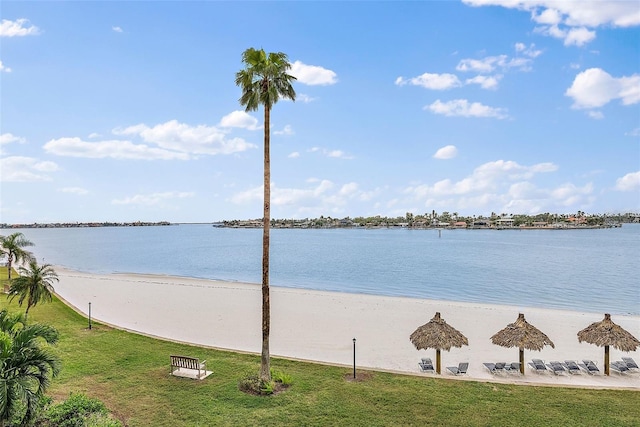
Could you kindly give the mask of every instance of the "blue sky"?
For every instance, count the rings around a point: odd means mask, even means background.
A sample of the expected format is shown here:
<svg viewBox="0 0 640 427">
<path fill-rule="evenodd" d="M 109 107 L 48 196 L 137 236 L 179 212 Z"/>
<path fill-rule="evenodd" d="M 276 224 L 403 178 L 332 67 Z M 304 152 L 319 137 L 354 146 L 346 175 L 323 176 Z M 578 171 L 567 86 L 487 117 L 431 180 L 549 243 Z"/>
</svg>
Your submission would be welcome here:
<svg viewBox="0 0 640 427">
<path fill-rule="evenodd" d="M 0 32 L 0 222 L 13 223 L 69 221 L 141 221 L 204 222 L 262 217 L 262 110 L 247 114 L 239 104 L 240 90 L 234 83 L 235 73 L 242 67 L 241 54 L 248 46 L 288 54 L 298 99 L 276 103 L 272 112 L 272 218 L 290 218 L 420 214 L 437 210 L 465 215 L 499 213 L 606 213 L 640 211 L 640 7 L 637 1 L 466 0 L 407 2 L 2 2 Z"/>
</svg>

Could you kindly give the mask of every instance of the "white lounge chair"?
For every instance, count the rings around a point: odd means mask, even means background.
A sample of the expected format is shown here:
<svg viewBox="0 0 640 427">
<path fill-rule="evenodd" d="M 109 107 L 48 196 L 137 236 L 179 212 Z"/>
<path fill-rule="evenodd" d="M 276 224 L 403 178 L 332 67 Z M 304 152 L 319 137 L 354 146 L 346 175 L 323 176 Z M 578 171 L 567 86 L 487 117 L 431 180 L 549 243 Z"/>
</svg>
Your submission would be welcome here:
<svg viewBox="0 0 640 427">
<path fill-rule="evenodd" d="M 624 361 L 616 361 L 610 364 L 610 368 L 620 374 L 627 374 L 629 373 L 629 369 Z"/>
<path fill-rule="evenodd" d="M 452 374 L 457 375 L 462 375 L 466 374 L 468 369 L 469 363 L 465 362 L 460 362 L 462 363 L 459 363 L 458 367 L 447 367 L 447 371 L 448 369 Z"/>
<path fill-rule="evenodd" d="M 630 370 L 640 370 L 640 368 L 633 358 L 627 357 L 622 357 L 622 360 Z"/>
<path fill-rule="evenodd" d="M 578 365 L 582 368 L 588 373 L 592 375 L 600 374 L 600 371 L 597 366 L 595 362 L 591 360 L 583 360 L 583 363 Z"/>
<path fill-rule="evenodd" d="M 570 374 L 581 374 L 581 371 L 579 366 L 575 361 L 571 360 L 564 360 L 564 365 L 567 370 Z"/>
<path fill-rule="evenodd" d="M 567 372 L 566 368 L 559 362 L 557 361 L 552 361 L 546 365 L 550 371 L 554 373 L 554 375 L 559 375 L 566 374 Z"/>
<path fill-rule="evenodd" d="M 527 364 L 537 373 L 544 373 L 548 371 L 548 370 L 544 362 L 540 359 L 531 359 L 533 360 Z"/>
<path fill-rule="evenodd" d="M 429 358 L 423 358 L 421 362 L 419 362 L 419 366 L 420 366 L 422 372 L 435 373 L 435 369 L 433 365 L 432 360 Z"/>
</svg>

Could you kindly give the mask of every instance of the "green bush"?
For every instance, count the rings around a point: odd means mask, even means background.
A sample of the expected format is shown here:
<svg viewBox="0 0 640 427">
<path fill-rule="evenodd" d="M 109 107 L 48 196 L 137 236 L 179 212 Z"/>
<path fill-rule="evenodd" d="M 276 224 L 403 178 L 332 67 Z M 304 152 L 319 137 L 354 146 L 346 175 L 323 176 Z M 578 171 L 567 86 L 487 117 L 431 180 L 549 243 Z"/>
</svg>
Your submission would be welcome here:
<svg viewBox="0 0 640 427">
<path fill-rule="evenodd" d="M 121 422 L 109 418 L 109 414 L 104 404 L 97 399 L 90 398 L 80 393 L 76 394 L 72 393 L 68 399 L 61 403 L 53 406 L 47 411 L 45 418 L 46 422 L 42 425 L 48 426 L 65 427 L 121 427 Z"/>
<path fill-rule="evenodd" d="M 249 374 L 242 377 L 239 381 L 238 386 L 240 390 L 246 393 L 259 394 L 261 393 L 261 380 L 257 375 L 253 374 Z"/>
<path fill-rule="evenodd" d="M 273 380 L 269 381 L 264 381 L 254 374 L 248 374 L 240 379 L 238 386 L 241 391 L 257 395 L 271 395 L 279 389 L 278 384 L 283 382 L 280 379 L 276 379 L 274 375 L 278 375 L 278 378 L 283 378 L 286 380 L 291 380 L 288 376 L 279 373 L 277 374 L 272 373 Z"/>
<path fill-rule="evenodd" d="M 275 381 L 261 381 L 260 392 L 264 395 L 270 395 L 274 393 L 276 386 L 276 385 Z"/>
<path fill-rule="evenodd" d="M 292 376 L 281 371 L 272 371 L 271 375 L 273 380 L 282 384 L 286 386 L 291 384 L 292 382 Z"/>
</svg>

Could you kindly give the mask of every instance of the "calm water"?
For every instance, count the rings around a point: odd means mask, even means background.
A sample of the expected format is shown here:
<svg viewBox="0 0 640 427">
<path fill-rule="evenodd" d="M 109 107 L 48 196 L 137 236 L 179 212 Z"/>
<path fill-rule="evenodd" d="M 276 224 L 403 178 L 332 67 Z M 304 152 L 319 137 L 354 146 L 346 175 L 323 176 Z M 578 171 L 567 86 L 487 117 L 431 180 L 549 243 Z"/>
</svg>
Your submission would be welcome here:
<svg viewBox="0 0 640 427">
<path fill-rule="evenodd" d="M 640 314 L 640 224 L 626 224 L 622 228 L 599 230 L 443 230 L 440 238 L 436 230 L 351 229 L 347 230 L 272 230 L 271 285 L 358 293 L 555 308 L 621 314 Z M 39 261 L 95 273 L 125 272 L 162 274 L 259 283 L 261 279 L 261 230 L 222 229 L 206 225 L 179 225 L 164 227 L 80 228 L 72 229 L 18 229 L 36 245 L 33 249 Z M 13 230 L 1 230 L 1 234 L 8 234 Z"/>
</svg>

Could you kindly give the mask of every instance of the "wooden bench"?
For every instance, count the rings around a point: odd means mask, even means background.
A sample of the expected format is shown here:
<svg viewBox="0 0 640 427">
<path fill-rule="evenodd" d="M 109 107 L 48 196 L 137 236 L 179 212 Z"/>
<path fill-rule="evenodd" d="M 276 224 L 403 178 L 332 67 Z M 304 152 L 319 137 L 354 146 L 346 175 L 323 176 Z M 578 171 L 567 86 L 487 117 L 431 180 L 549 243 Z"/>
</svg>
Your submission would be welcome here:
<svg viewBox="0 0 640 427">
<path fill-rule="evenodd" d="M 200 362 L 198 358 L 188 357 L 186 356 L 170 355 L 171 365 L 171 375 L 181 376 L 185 377 L 194 378 L 194 375 L 188 375 L 191 373 L 195 374 L 195 379 L 202 379 L 207 376 L 206 361 L 207 360 Z M 190 373 L 182 372 L 183 369 L 192 371 Z"/>
</svg>

